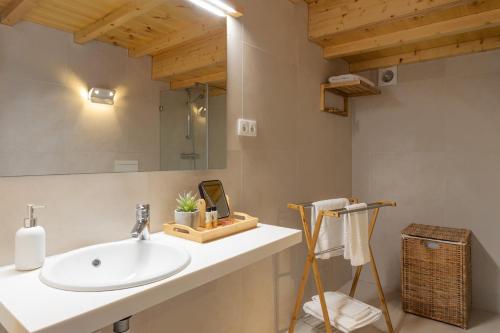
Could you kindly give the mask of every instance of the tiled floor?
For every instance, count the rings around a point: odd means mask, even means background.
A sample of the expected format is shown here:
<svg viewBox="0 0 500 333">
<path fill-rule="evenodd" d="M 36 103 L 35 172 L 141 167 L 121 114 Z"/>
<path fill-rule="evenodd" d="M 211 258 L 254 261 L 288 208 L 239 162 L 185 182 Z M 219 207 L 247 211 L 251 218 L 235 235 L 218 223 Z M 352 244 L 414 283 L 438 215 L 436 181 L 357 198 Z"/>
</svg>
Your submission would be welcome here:
<svg viewBox="0 0 500 333">
<path fill-rule="evenodd" d="M 469 330 L 464 330 L 454 326 L 435 321 L 412 315 L 402 312 L 399 300 L 398 293 L 387 295 L 389 310 L 393 324 L 396 333 L 493 333 L 500 333 L 500 314 L 477 310 L 473 310 Z M 325 332 L 323 324 L 314 318 L 308 317 L 304 317 L 297 325 L 296 333 L 321 333 Z M 357 295 L 358 298 L 368 303 L 375 305 L 377 304 L 377 299 L 373 288 L 376 286 L 366 283 L 360 283 Z M 358 333 L 376 333 L 387 332 L 385 321 L 382 319 L 375 324 L 356 331 Z"/>
</svg>

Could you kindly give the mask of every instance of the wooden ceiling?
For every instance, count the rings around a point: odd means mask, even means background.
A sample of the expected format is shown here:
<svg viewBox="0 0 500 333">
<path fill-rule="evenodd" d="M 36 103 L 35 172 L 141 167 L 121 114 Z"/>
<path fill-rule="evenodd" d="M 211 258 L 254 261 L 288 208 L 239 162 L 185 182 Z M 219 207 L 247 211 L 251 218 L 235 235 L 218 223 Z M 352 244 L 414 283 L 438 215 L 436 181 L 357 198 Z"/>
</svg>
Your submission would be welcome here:
<svg viewBox="0 0 500 333">
<path fill-rule="evenodd" d="M 308 3 L 309 13 L 309 39 L 323 47 L 324 57 L 328 59 L 343 58 L 349 63 L 351 72 L 356 72 L 407 63 L 412 63 L 457 55 L 490 50 L 500 48 L 500 0 L 304 0 Z"/>
<path fill-rule="evenodd" d="M 189 87 L 197 82 L 225 86 L 227 50 L 226 41 L 226 20 L 210 13 L 186 0 L 9 0 L 0 0 L 0 11 L 1 23 L 13 26 L 21 20 L 28 21 L 73 33 L 75 42 L 83 44 L 95 39 L 128 49 L 129 56 L 138 57 L 149 55 L 153 56 L 153 79 L 169 81 L 175 89 Z M 235 16 L 242 15 L 238 12 Z"/>
</svg>

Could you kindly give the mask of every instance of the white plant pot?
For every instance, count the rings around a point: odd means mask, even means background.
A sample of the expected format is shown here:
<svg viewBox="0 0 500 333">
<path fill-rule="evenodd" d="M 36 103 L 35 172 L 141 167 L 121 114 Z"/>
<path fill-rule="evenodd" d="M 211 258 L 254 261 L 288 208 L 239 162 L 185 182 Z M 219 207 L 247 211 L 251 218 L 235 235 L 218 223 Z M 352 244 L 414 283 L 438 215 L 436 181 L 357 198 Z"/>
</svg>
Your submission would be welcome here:
<svg viewBox="0 0 500 333">
<path fill-rule="evenodd" d="M 192 228 L 196 228 L 199 227 L 199 211 L 191 212 L 183 212 L 175 210 L 175 223 L 178 224 L 188 226 Z"/>
</svg>

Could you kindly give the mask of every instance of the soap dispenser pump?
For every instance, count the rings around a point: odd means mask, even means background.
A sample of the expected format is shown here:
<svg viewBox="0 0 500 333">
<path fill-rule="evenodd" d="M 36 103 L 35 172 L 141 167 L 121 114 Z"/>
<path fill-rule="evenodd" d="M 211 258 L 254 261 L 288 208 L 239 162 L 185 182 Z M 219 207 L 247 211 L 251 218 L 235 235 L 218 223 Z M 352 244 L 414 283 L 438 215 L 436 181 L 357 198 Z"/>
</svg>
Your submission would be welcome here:
<svg viewBox="0 0 500 333">
<path fill-rule="evenodd" d="M 38 206 L 31 204 L 27 205 L 28 217 L 24 221 L 24 227 L 17 231 L 15 241 L 15 264 L 16 270 L 22 271 L 33 270 L 41 267 L 44 263 L 46 250 L 46 234 L 44 228 L 37 225 L 37 219 L 34 214 L 36 209 L 45 208 L 45 206 Z"/>
</svg>

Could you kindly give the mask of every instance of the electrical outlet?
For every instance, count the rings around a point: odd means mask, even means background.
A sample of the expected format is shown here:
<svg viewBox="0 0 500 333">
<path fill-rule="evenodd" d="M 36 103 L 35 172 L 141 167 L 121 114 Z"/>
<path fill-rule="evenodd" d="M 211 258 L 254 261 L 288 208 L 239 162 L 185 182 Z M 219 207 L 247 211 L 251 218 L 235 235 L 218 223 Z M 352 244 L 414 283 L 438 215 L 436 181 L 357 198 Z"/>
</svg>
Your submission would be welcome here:
<svg viewBox="0 0 500 333">
<path fill-rule="evenodd" d="M 257 136 L 257 122 L 254 120 L 250 120 L 248 121 L 249 125 L 248 130 L 249 131 L 248 135 L 253 137 Z"/>
<path fill-rule="evenodd" d="M 249 121 L 245 119 L 243 119 L 239 118 L 237 124 L 237 132 L 238 136 L 248 136 L 249 134 Z"/>
<path fill-rule="evenodd" d="M 255 120 L 242 119 L 240 118 L 237 123 L 237 132 L 238 136 L 256 136 L 257 134 L 257 124 Z"/>
</svg>

